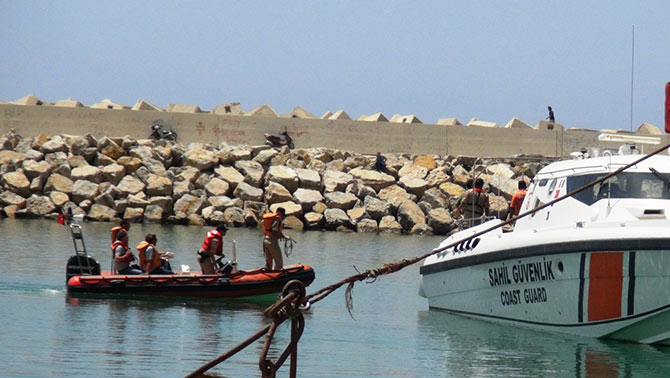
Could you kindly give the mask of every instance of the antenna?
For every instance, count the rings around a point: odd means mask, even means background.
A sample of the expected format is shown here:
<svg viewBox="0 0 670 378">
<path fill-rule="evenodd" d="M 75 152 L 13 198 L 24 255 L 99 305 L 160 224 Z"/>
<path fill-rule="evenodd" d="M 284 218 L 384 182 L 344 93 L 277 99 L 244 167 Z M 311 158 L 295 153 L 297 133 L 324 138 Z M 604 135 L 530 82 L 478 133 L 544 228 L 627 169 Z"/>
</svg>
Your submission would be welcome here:
<svg viewBox="0 0 670 378">
<path fill-rule="evenodd" d="M 633 94 L 634 86 L 633 88 L 634 80 L 634 53 L 635 31 L 635 27 L 636 26 L 632 25 L 632 40 L 631 63 L 631 77 L 630 100 L 630 129 L 631 133 L 633 130 Z"/>
</svg>

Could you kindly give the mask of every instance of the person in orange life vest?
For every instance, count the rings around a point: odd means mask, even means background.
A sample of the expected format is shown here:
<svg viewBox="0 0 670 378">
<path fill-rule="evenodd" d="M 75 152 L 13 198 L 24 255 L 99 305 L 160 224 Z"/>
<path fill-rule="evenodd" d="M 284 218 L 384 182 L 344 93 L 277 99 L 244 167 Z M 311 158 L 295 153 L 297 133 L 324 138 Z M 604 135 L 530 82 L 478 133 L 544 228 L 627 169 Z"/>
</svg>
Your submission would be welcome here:
<svg viewBox="0 0 670 378">
<path fill-rule="evenodd" d="M 470 223 L 469 226 L 481 224 L 482 221 L 481 217 L 489 213 L 489 199 L 488 194 L 483 190 L 484 182 L 483 178 L 477 178 L 474 182 L 474 187 L 470 190 L 466 191 L 464 195 L 463 200 L 458 207 L 457 212 L 463 215 L 464 218 Z"/>
<path fill-rule="evenodd" d="M 511 219 L 513 217 L 517 216 L 520 212 L 524 199 L 526 195 L 527 191 L 526 192 L 527 185 L 525 181 L 518 181 L 518 190 L 513 196 L 509 208 L 507 219 Z"/>
<path fill-rule="evenodd" d="M 114 243 L 117 239 L 117 234 L 120 230 L 124 230 L 126 233 L 130 230 L 130 225 L 129 221 L 124 219 L 120 221 L 120 225 L 112 228 L 111 231 L 111 242 Z"/>
<path fill-rule="evenodd" d="M 264 231 L 263 247 L 266 263 L 265 268 L 269 270 L 273 270 L 273 261 L 274 263 L 274 270 L 281 270 L 283 267 L 283 261 L 280 247 L 277 240 L 284 238 L 283 232 L 283 220 L 285 216 L 285 209 L 281 207 L 276 209 L 276 213 L 268 213 L 263 215 L 263 233 Z"/>
<path fill-rule="evenodd" d="M 126 230 L 119 230 L 116 235 L 116 241 L 110 246 L 115 256 L 115 271 L 119 274 L 129 275 L 140 274 L 143 272 L 135 265 L 131 265 L 131 262 L 136 259 L 128 246 L 128 236 Z"/>
<path fill-rule="evenodd" d="M 216 262 L 216 256 L 224 256 L 222 252 L 223 238 L 228 230 L 224 223 L 218 225 L 215 229 L 210 230 L 207 235 L 198 252 L 198 260 L 203 274 L 215 274 L 216 272 L 215 266 Z"/>
<path fill-rule="evenodd" d="M 164 257 L 167 256 L 167 252 L 159 252 L 156 247 L 157 239 L 156 235 L 150 233 L 145 236 L 145 240 L 136 246 L 139 253 L 140 264 L 144 271 L 150 274 L 173 274 L 175 273 L 163 266 Z"/>
</svg>

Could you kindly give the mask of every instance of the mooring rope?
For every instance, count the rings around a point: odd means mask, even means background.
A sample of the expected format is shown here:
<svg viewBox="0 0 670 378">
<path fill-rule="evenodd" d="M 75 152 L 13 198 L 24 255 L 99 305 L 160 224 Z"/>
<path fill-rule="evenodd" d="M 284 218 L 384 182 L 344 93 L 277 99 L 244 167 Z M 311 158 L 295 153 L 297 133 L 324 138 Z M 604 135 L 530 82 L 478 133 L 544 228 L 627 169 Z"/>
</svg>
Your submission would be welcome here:
<svg viewBox="0 0 670 378">
<path fill-rule="evenodd" d="M 511 219 L 485 229 L 440 248 L 434 249 L 426 254 L 385 264 L 380 267 L 355 274 L 306 296 L 301 281 L 291 281 L 284 289 L 281 298 L 274 304 L 265 310 L 265 315 L 273 319 L 271 323 L 263 327 L 247 339 L 213 360 L 207 363 L 191 373 L 186 377 L 200 377 L 208 370 L 231 357 L 266 334 L 266 338 L 259 361 L 259 366 L 263 377 L 274 377 L 276 372 L 290 354 L 291 360 L 290 377 L 296 377 L 297 371 L 297 344 L 304 328 L 304 319 L 301 313 L 313 305 L 322 300 L 346 284 L 345 301 L 348 312 L 352 316 L 353 302 L 353 289 L 356 282 L 365 281 L 372 283 L 382 276 L 393 273 L 433 255 L 439 253 L 521 219 L 553 205 L 621 173 L 625 170 L 669 148 L 669 144 L 647 155 L 606 175 L 545 204 L 534 209 L 525 212 Z M 273 362 L 267 359 L 268 350 L 277 326 L 288 319 L 292 319 L 291 336 L 291 341 L 278 360 Z"/>
</svg>

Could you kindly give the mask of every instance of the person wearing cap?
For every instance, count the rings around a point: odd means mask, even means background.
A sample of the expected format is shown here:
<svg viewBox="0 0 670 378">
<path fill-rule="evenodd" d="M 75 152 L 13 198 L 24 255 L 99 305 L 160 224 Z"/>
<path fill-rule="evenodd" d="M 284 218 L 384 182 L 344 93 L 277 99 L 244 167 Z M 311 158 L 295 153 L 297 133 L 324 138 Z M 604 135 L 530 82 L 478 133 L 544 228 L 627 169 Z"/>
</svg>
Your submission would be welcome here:
<svg viewBox="0 0 670 378">
<path fill-rule="evenodd" d="M 484 180 L 481 178 L 477 178 L 474 182 L 473 188 L 466 191 L 463 198 L 457 210 L 458 213 L 463 215 L 469 227 L 481 224 L 484 216 L 488 214 L 490 205 L 488 195 L 483 188 L 484 184 Z"/>
<path fill-rule="evenodd" d="M 198 260 L 203 274 L 215 274 L 216 272 L 215 265 L 216 267 L 216 256 L 224 256 L 222 252 L 223 242 L 223 238 L 228 230 L 224 223 L 218 225 L 215 229 L 208 231 L 207 235 L 198 252 Z"/>
<path fill-rule="evenodd" d="M 266 263 L 265 268 L 269 270 L 273 270 L 273 261 L 274 263 L 274 270 L 281 270 L 283 267 L 283 260 L 280 247 L 278 243 L 279 239 L 284 238 L 283 231 L 283 220 L 285 217 L 285 209 L 281 207 L 277 207 L 275 214 L 271 212 L 263 215 L 263 233 L 264 231 L 263 247 Z"/>
</svg>

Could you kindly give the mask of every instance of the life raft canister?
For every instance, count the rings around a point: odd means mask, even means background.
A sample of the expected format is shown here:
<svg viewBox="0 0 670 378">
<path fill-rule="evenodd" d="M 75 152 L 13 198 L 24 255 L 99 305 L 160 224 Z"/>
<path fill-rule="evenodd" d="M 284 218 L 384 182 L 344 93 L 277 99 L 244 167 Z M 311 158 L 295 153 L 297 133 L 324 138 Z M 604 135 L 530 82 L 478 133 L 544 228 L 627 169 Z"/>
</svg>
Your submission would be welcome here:
<svg viewBox="0 0 670 378">
<path fill-rule="evenodd" d="M 667 82 L 665 88 L 665 131 L 666 133 L 670 133 L 670 82 Z"/>
<path fill-rule="evenodd" d="M 144 241 L 136 246 L 139 253 L 139 259 L 141 267 L 145 269 L 148 274 L 158 267 L 161 266 L 160 256 L 154 245 Z M 147 261 L 146 255 L 146 251 L 150 245 L 154 250 L 151 261 Z"/>
<path fill-rule="evenodd" d="M 209 251 L 210 247 L 211 241 L 212 240 L 216 238 L 219 242 L 218 244 L 217 251 L 214 253 L 222 256 L 223 237 L 221 233 L 216 229 L 209 230 L 204 241 L 201 246 L 202 250 Z"/>
<path fill-rule="evenodd" d="M 283 232 L 283 222 L 281 222 L 280 215 L 276 213 L 268 213 L 263 215 L 263 230 L 265 235 L 270 236 L 274 236 L 274 235 L 272 231 L 272 226 L 275 219 L 279 219 L 280 221 L 279 228 L 279 232 Z"/>
</svg>

